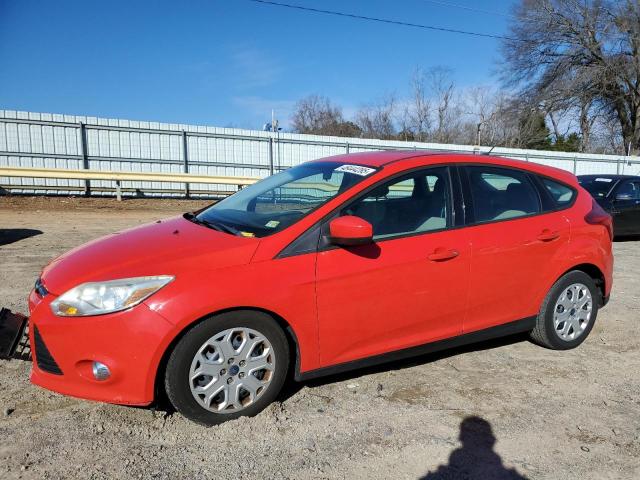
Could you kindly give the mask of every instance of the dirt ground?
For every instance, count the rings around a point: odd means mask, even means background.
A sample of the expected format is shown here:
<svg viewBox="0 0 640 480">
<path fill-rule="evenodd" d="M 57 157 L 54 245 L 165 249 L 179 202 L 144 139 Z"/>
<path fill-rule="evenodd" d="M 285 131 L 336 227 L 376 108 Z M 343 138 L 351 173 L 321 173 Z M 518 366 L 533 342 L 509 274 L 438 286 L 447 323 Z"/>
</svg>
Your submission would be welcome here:
<svg viewBox="0 0 640 480">
<path fill-rule="evenodd" d="M 601 313 L 589 339 L 578 349 L 566 352 L 549 351 L 518 337 L 489 343 L 290 387 L 287 395 L 256 417 L 236 420 L 206 430 L 177 415 L 155 410 L 102 404 L 66 397 L 29 385 L 30 361 L 0 361 L 0 478 L 166 478 L 280 478 L 455 479 L 459 478 L 552 479 L 640 479 L 640 358 L 638 328 L 640 317 L 640 241 L 616 242 L 615 284 L 611 302 Z M 111 199 L 0 197 L 0 306 L 26 312 L 26 298 L 42 266 L 62 252 L 100 235 L 203 206 L 206 202 L 163 200 L 130 200 L 119 203 Z"/>
</svg>

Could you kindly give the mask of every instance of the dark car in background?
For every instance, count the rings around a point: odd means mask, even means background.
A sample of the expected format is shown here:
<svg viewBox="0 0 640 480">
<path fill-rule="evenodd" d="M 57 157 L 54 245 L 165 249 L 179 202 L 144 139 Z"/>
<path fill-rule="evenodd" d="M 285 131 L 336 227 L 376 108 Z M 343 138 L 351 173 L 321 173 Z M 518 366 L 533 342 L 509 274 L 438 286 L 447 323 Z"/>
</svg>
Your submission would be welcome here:
<svg viewBox="0 0 640 480">
<path fill-rule="evenodd" d="M 579 184 L 588 191 L 600 205 L 604 209 L 613 216 L 614 236 L 640 235 L 640 176 L 620 175 L 578 175 Z"/>
</svg>

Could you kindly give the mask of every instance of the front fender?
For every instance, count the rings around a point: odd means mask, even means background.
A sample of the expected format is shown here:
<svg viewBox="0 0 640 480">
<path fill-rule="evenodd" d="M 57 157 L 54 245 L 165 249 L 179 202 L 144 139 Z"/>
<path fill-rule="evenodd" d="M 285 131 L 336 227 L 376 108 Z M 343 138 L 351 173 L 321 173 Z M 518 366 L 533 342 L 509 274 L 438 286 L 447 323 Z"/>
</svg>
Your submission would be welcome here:
<svg viewBox="0 0 640 480">
<path fill-rule="evenodd" d="M 297 340 L 299 368 L 301 372 L 319 368 L 318 332 L 315 296 L 315 253 L 207 271 L 203 270 L 175 276 L 176 280 L 146 302 L 149 308 L 162 316 L 174 326 L 162 341 L 148 376 L 153 384 L 163 356 L 172 343 L 182 332 L 202 319 L 218 312 L 234 309 L 256 309 L 272 313 L 283 319 L 290 327 Z"/>
</svg>

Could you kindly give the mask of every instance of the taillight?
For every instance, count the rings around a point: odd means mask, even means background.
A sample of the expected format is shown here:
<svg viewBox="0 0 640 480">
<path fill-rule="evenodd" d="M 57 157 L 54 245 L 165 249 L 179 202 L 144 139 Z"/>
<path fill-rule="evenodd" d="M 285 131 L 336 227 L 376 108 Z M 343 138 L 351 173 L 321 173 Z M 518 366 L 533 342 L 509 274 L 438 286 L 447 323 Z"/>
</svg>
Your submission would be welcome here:
<svg viewBox="0 0 640 480">
<path fill-rule="evenodd" d="M 593 198 L 592 201 L 592 208 L 590 212 L 585 216 L 585 221 L 590 224 L 595 225 L 603 225 L 607 230 L 611 239 L 613 239 L 613 224 L 611 215 L 606 212 Z"/>
</svg>

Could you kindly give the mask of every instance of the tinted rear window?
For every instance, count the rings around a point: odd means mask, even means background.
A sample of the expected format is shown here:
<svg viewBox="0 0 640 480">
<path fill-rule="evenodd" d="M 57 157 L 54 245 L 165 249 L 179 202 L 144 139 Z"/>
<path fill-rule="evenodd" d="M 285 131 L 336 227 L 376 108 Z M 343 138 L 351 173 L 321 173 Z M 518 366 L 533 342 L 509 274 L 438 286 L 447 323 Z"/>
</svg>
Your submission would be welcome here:
<svg viewBox="0 0 640 480">
<path fill-rule="evenodd" d="M 579 179 L 580 185 L 588 191 L 593 197 L 598 198 L 603 198 L 607 195 L 614 183 L 614 179 L 603 177 L 601 178 L 597 178 Z"/>
</svg>

